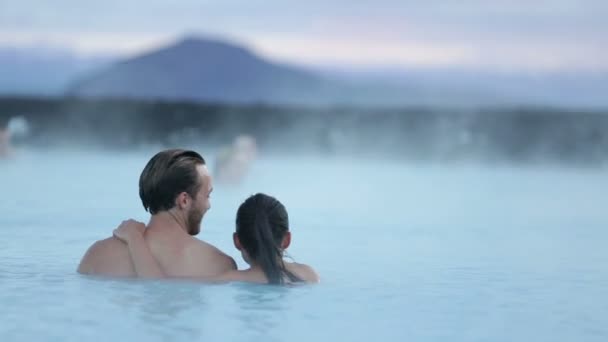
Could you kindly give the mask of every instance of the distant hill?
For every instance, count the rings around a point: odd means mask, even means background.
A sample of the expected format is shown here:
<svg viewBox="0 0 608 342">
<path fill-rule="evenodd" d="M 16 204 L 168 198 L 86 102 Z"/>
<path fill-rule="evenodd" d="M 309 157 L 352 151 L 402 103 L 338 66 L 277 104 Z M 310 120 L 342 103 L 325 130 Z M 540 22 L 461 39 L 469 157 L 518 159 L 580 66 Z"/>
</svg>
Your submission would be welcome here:
<svg viewBox="0 0 608 342">
<path fill-rule="evenodd" d="M 268 61 L 242 47 L 215 40 L 188 38 L 165 48 L 114 64 L 107 68 L 75 82 L 69 87 L 68 94 L 82 97 L 115 97 L 139 99 L 187 100 L 238 103 L 264 102 L 277 103 L 322 103 L 340 92 L 340 86 L 335 82 L 328 81 L 315 73 L 302 69 Z"/>
<path fill-rule="evenodd" d="M 608 71 L 596 70 L 546 70 L 542 71 L 518 70 L 485 70 L 472 67 L 419 68 L 345 68 L 335 67 L 322 70 L 325 75 L 350 83 L 364 85 L 369 88 L 384 89 L 383 93 L 387 94 L 385 101 L 394 101 L 398 103 L 447 107 L 494 106 L 544 106 L 566 108 L 608 109 Z M 391 93 L 399 96 L 388 99 Z"/>
<path fill-rule="evenodd" d="M 42 46 L 26 48 L 0 48 L 0 95 L 71 96 L 87 98 L 115 98 L 141 100 L 169 100 L 239 104 L 265 103 L 275 105 L 339 105 L 369 107 L 391 107 L 412 106 L 459 109 L 486 106 L 528 106 L 601 109 L 608 108 L 608 71 L 507 71 L 452 67 L 438 68 L 392 68 L 388 66 L 362 67 L 338 65 L 311 68 L 275 62 L 258 55 L 247 48 L 219 40 L 188 38 L 174 44 L 127 59 L 112 57 L 82 57 L 61 48 Z"/>
<path fill-rule="evenodd" d="M 112 59 L 108 57 L 98 57 L 86 58 L 77 56 L 64 49 L 46 46 L 31 46 L 27 47 L 0 47 L 0 94 L 19 95 L 32 95 L 55 96 L 63 95 L 67 86 L 75 79 L 93 70 L 109 63 Z"/>
</svg>

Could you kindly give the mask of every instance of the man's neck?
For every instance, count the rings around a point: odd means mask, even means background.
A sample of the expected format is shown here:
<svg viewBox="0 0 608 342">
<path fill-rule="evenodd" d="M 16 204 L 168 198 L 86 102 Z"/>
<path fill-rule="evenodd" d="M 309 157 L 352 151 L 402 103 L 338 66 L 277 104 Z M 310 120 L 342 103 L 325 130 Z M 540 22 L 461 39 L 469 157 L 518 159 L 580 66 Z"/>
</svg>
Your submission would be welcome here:
<svg viewBox="0 0 608 342">
<path fill-rule="evenodd" d="M 146 229 L 152 232 L 159 231 L 168 232 L 182 234 L 187 234 L 184 225 L 177 220 L 179 219 L 167 211 L 164 211 L 159 213 L 152 215 Z"/>
</svg>

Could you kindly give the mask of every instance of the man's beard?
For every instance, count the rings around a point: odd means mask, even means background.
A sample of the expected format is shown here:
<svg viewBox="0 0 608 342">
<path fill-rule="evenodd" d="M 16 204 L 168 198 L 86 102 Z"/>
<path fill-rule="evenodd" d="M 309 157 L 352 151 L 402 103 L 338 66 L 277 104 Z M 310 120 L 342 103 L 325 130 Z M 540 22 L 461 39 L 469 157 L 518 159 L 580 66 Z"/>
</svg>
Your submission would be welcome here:
<svg viewBox="0 0 608 342">
<path fill-rule="evenodd" d="M 188 234 L 193 236 L 197 235 L 200 231 L 200 226 L 202 221 L 203 213 L 199 210 L 194 208 L 189 211 L 187 219 L 187 224 Z"/>
</svg>

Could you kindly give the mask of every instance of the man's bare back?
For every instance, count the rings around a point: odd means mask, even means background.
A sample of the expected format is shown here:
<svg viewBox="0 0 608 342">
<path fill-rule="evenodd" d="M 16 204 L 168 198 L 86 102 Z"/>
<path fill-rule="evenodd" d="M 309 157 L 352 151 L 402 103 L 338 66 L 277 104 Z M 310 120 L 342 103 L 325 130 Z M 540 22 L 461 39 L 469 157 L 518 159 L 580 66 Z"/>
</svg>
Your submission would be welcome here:
<svg viewBox="0 0 608 342">
<path fill-rule="evenodd" d="M 189 236 L 180 236 L 176 237 L 156 231 L 147 231 L 144 235 L 146 243 L 152 254 L 166 275 L 172 277 L 186 278 L 195 277 L 212 277 L 237 268 L 233 259 L 212 245 Z M 78 268 L 78 273 L 116 277 L 136 277 L 137 275 L 126 244 L 118 239 L 112 237 L 95 242 L 85 254 Z"/>
</svg>

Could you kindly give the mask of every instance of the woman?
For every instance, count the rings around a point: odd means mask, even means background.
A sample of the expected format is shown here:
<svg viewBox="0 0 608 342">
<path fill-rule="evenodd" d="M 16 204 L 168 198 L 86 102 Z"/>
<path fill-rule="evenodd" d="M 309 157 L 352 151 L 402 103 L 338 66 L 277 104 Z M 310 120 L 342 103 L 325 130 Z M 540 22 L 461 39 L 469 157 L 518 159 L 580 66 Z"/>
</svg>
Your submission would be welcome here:
<svg viewBox="0 0 608 342">
<path fill-rule="evenodd" d="M 236 231 L 233 236 L 234 244 L 250 267 L 245 270 L 233 270 L 212 279 L 200 279 L 206 281 L 217 281 L 221 282 L 234 281 L 269 284 L 319 283 L 319 275 L 308 265 L 287 262 L 283 260 L 285 250 L 290 246 L 291 236 L 287 211 L 281 203 L 273 197 L 260 193 L 250 197 L 242 203 L 237 212 L 236 223 Z M 165 275 L 143 242 L 144 224 L 131 220 L 125 222 L 114 231 L 114 235 L 125 242 L 131 247 L 136 244 L 139 248 L 129 248 L 138 276 L 145 277 L 163 278 Z"/>
</svg>

